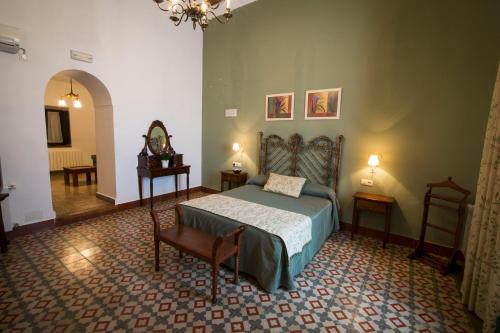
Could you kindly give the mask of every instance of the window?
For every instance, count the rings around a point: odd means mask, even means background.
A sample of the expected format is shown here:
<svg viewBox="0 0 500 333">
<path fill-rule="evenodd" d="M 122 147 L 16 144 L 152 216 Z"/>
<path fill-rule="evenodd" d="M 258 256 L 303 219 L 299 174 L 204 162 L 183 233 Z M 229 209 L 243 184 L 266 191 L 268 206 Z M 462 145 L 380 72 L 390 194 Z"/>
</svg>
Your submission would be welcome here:
<svg viewBox="0 0 500 333">
<path fill-rule="evenodd" d="M 47 137 L 47 141 L 48 147 L 71 147 L 71 142 L 70 119 L 68 109 L 64 108 L 46 107 L 45 108 L 46 131 Z"/>
</svg>

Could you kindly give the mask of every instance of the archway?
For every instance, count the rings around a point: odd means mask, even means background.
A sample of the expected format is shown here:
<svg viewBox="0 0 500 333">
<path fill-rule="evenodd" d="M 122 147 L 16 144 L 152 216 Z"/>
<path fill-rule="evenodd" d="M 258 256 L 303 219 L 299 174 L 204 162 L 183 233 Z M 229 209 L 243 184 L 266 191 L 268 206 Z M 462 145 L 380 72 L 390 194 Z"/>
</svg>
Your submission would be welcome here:
<svg viewBox="0 0 500 333">
<path fill-rule="evenodd" d="M 63 219 L 69 215 L 80 215 L 114 205 L 116 194 L 115 157 L 113 117 L 113 108 L 111 96 L 103 82 L 90 73 L 79 70 L 64 70 L 51 77 L 47 83 L 45 93 L 46 98 L 45 104 L 50 106 L 51 116 L 55 116 L 53 110 L 58 110 L 58 97 L 70 91 L 70 82 L 81 91 L 83 97 L 88 97 L 82 108 L 76 109 L 71 105 L 59 109 L 68 113 L 68 117 L 72 117 L 74 121 L 66 125 L 56 122 L 59 127 L 66 126 L 72 129 L 65 129 L 77 137 L 85 135 L 90 136 L 82 140 L 70 140 L 69 144 L 62 142 L 60 149 L 48 142 L 48 150 L 51 172 L 51 179 L 58 179 L 59 183 L 52 182 L 52 191 L 53 205 L 57 220 Z M 96 179 L 88 184 L 85 171 L 76 179 L 76 185 L 72 178 L 63 180 L 62 167 L 75 167 L 79 164 L 86 166 L 96 165 Z M 46 114 L 47 135 L 49 136 L 49 121 Z M 65 206 L 60 212 L 56 209 L 56 205 Z M 56 183 L 58 190 L 57 196 L 53 190 Z M 54 84 L 54 80 L 61 81 L 59 85 Z M 59 95 L 53 92 L 55 86 Z M 91 155 L 96 155 L 92 162 Z M 67 98 L 68 104 L 73 102 Z M 71 200 L 71 206 L 66 200 Z M 76 205 L 74 201 L 80 201 Z"/>
</svg>

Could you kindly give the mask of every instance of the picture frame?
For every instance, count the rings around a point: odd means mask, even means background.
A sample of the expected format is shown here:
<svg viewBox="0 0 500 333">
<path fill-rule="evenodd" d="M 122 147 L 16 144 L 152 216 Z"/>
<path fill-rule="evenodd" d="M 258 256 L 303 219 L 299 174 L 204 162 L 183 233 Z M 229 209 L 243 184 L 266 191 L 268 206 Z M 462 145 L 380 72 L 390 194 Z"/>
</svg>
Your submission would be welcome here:
<svg viewBox="0 0 500 333">
<path fill-rule="evenodd" d="M 265 121 L 272 121 L 293 120 L 294 114 L 294 92 L 289 93 L 271 94 L 266 96 Z"/>
<path fill-rule="evenodd" d="M 305 120 L 311 120 L 336 119 L 340 119 L 341 105 L 341 98 L 342 88 L 329 88 L 331 89 L 310 90 L 306 91 L 305 98 Z"/>
</svg>

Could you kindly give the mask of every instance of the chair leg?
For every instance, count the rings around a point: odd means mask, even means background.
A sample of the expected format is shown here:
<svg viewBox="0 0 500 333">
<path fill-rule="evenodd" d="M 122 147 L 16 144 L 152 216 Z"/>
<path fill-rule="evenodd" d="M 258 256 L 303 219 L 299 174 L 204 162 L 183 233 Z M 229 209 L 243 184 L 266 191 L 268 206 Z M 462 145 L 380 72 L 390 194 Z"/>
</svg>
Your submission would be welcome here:
<svg viewBox="0 0 500 333">
<path fill-rule="evenodd" d="M 216 302 L 217 285 L 218 269 L 219 269 L 218 264 L 212 264 L 212 303 L 215 304 Z"/>
<path fill-rule="evenodd" d="M 155 270 L 158 271 L 159 271 L 159 245 L 160 247 L 159 240 L 157 239 L 155 239 Z"/>
<path fill-rule="evenodd" d="M 239 253 L 238 251 L 235 257 L 235 263 L 234 280 L 234 284 L 239 284 L 239 272 L 240 260 Z"/>
</svg>

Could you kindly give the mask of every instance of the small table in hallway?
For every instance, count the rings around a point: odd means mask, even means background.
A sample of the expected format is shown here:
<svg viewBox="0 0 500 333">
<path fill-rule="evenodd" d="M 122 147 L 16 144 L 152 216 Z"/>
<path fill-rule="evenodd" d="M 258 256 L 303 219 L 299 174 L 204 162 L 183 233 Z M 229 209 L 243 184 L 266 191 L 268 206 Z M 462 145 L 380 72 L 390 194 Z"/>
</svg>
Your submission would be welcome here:
<svg viewBox="0 0 500 333">
<path fill-rule="evenodd" d="M 79 174 L 85 173 L 86 175 L 86 184 L 89 185 L 91 184 L 91 173 L 93 172 L 95 176 L 95 182 L 97 185 L 97 168 L 93 166 L 77 166 L 73 167 L 63 167 L 64 173 L 64 179 L 65 185 L 69 185 L 70 183 L 69 179 L 71 174 L 72 176 L 73 186 L 77 187 L 78 186 L 79 186 L 78 178 Z"/>
</svg>

